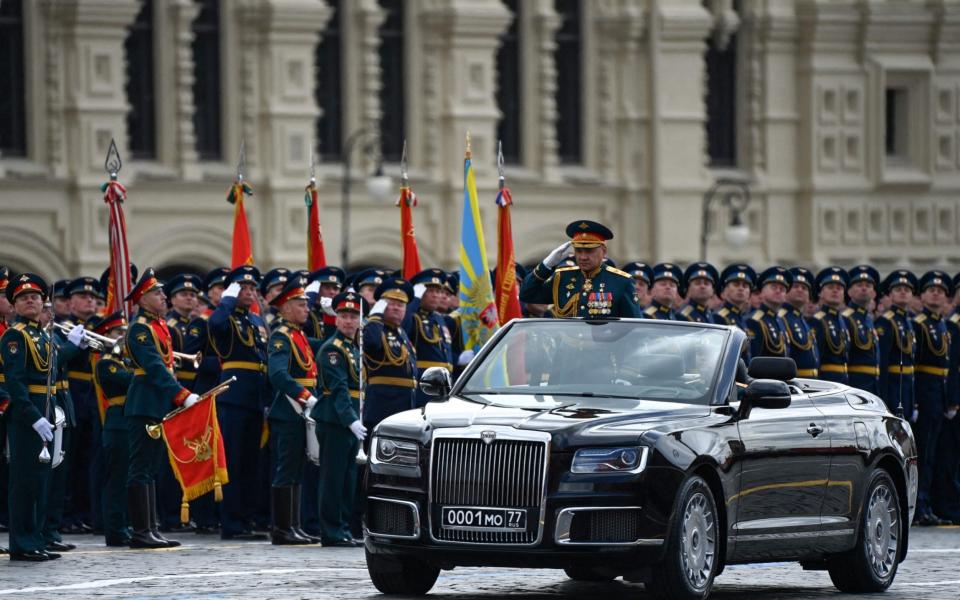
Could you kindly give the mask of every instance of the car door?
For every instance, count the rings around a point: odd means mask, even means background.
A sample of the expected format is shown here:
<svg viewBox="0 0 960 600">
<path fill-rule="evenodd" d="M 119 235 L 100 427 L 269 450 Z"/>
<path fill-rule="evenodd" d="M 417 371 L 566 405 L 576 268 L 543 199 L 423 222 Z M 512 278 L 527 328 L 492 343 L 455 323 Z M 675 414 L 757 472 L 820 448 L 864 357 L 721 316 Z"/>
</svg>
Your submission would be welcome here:
<svg viewBox="0 0 960 600">
<path fill-rule="evenodd" d="M 752 408 L 747 415 L 742 409 L 738 427 L 741 444 L 740 487 L 735 496 L 727 501 L 731 522 L 731 540 L 735 544 L 734 557 L 746 559 L 785 557 L 801 554 L 816 540 L 820 529 L 820 514 L 829 472 L 830 437 L 824 416 L 807 395 L 795 391 L 789 407 L 776 409 Z"/>
</svg>

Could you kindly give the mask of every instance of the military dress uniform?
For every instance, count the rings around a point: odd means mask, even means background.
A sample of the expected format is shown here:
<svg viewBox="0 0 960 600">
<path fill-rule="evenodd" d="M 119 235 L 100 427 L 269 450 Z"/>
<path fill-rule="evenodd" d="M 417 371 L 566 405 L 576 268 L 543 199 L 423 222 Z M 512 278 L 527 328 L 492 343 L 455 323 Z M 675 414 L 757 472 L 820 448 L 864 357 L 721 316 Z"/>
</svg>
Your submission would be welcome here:
<svg viewBox="0 0 960 600">
<path fill-rule="evenodd" d="M 440 313 L 436 311 L 429 311 L 422 307 L 421 299 L 416 297 L 408 304 L 407 313 L 402 325 L 415 351 L 418 372 L 431 367 L 442 367 L 452 374 L 453 370 L 452 341 L 451 335 Z M 415 275 L 410 281 L 416 291 L 417 286 L 433 287 L 441 291 L 447 276 L 441 269 L 427 269 Z M 416 407 L 421 407 L 427 404 L 429 397 L 418 388 L 416 392 Z"/>
<path fill-rule="evenodd" d="M 332 335 L 336 329 L 335 322 L 335 316 L 323 310 L 323 303 L 320 298 L 323 294 L 318 293 L 318 297 L 310 300 L 312 307 L 308 321 L 304 328 L 305 333 L 310 337 L 322 340 L 326 339 Z M 335 288 L 337 294 L 345 281 L 345 272 L 341 268 L 333 266 L 327 266 L 313 272 L 309 275 L 308 283 L 312 284 L 316 282 L 320 283 L 321 289 L 327 287 L 332 293 Z"/>
<path fill-rule="evenodd" d="M 697 279 L 704 279 L 710 282 L 716 293 L 719 280 L 719 274 L 716 268 L 708 262 L 697 262 L 688 265 L 683 274 L 683 287 L 685 295 L 689 290 L 690 284 Z M 677 313 L 677 319 L 689 322 L 710 323 L 714 321 L 713 312 L 708 306 L 689 300 Z"/>
<path fill-rule="evenodd" d="M 814 378 L 818 377 L 819 357 L 819 352 L 813 333 L 801 309 L 787 302 L 778 312 L 785 325 L 785 332 L 789 345 L 789 353 L 797 365 L 797 377 Z M 807 287 L 812 298 L 814 287 L 814 278 L 808 269 L 801 267 L 790 268 L 793 287 L 799 284 Z"/>
<path fill-rule="evenodd" d="M 442 315 L 443 320 L 451 341 L 451 352 L 453 364 L 453 372 L 452 374 L 454 382 L 465 369 L 466 364 L 461 365 L 461 356 L 465 349 L 462 328 L 461 314 L 455 309 Z M 455 272 L 446 274 L 444 287 L 447 292 L 455 296 L 459 294 L 459 274 Z M 464 363 L 467 363 L 467 357 L 464 357 Z M 520 308 L 523 309 L 522 303 Z"/>
<path fill-rule="evenodd" d="M 874 318 L 868 308 L 850 301 L 847 308 L 842 314 L 846 320 L 850 338 L 848 368 L 850 385 L 880 396 L 879 355 L 879 338 L 875 327 Z M 862 281 L 872 284 L 875 290 L 879 287 L 879 275 L 875 269 L 867 265 L 858 265 L 849 271 L 849 286 Z"/>
<path fill-rule="evenodd" d="M 745 332 L 747 328 L 745 318 L 746 316 L 740 306 L 734 304 L 725 299 L 723 305 L 713 313 L 713 323 L 717 324 L 737 327 Z M 731 264 L 720 273 L 719 284 L 721 294 L 732 281 L 740 281 L 746 283 L 752 290 L 756 280 L 756 274 L 752 267 L 742 264 Z"/>
<path fill-rule="evenodd" d="M 678 266 L 668 263 L 661 263 L 653 266 L 653 284 L 661 280 L 673 281 L 679 290 L 682 284 L 683 272 Z M 663 320 L 678 320 L 677 314 L 674 310 L 672 305 L 666 305 L 662 304 L 656 300 L 652 300 L 649 306 L 644 309 L 641 313 L 647 318 Z"/>
<path fill-rule="evenodd" d="M 260 295 L 268 302 L 268 309 L 263 313 L 263 318 L 269 331 L 279 324 L 281 319 L 277 307 L 270 303 L 269 295 L 271 291 L 278 287 L 282 289 L 293 275 L 291 271 L 286 268 L 280 267 L 271 270 L 264 274 L 259 285 L 259 289 Z"/>
<path fill-rule="evenodd" d="M 779 314 L 780 307 L 762 306 L 750 313 L 746 321 L 746 332 L 750 342 L 750 358 L 763 356 L 790 357 L 790 351 L 786 331 L 786 324 Z M 789 272 L 781 267 L 774 266 L 769 268 L 758 276 L 758 288 L 770 284 L 782 284 L 787 290 L 792 284 L 792 278 Z"/>
<path fill-rule="evenodd" d="M 522 303 L 553 304 L 553 315 L 560 318 L 578 317 L 589 318 L 622 317 L 642 318 L 642 312 L 639 306 L 633 278 L 625 272 L 605 264 L 601 264 L 590 272 L 584 272 L 578 266 L 562 267 L 549 267 L 542 261 L 524 279 L 519 291 L 519 298 Z M 567 226 L 566 233 L 571 239 L 570 244 L 575 248 L 593 248 L 605 245 L 606 241 L 613 238 L 612 232 L 604 226 L 590 221 L 576 221 Z"/>
<path fill-rule="evenodd" d="M 891 413 L 903 416 L 909 420 L 914 421 L 914 379 L 915 373 L 916 339 L 911 313 L 907 309 L 900 307 L 893 307 L 879 316 L 876 322 L 876 328 L 878 336 L 879 372 L 879 384 L 880 396 L 884 401 Z"/>
<path fill-rule="evenodd" d="M 220 303 L 208 319 L 209 333 L 213 348 L 222 361 L 221 382 L 235 376 L 238 380 L 216 398 L 218 415 L 230 468 L 230 483 L 224 487 L 221 508 L 221 535 L 222 539 L 256 540 L 264 538 L 253 534 L 250 525 L 256 510 L 255 499 L 258 491 L 257 472 L 264 415 L 268 399 L 267 358 L 267 330 L 263 319 L 248 308 L 239 307 L 236 296 L 228 296 L 226 291 Z M 253 266 L 243 266 L 231 271 L 228 284 L 259 285 L 260 272 Z"/>
<path fill-rule="evenodd" d="M 925 524 L 938 521 L 933 511 L 931 488 L 938 457 L 936 451 L 941 429 L 945 420 L 944 413 L 950 403 L 947 398 L 947 381 L 950 363 L 949 351 L 950 341 L 945 319 L 936 311 L 926 308 L 912 319 L 917 338 L 917 348 L 915 372 L 915 387 L 916 407 L 919 413 L 914 430 L 918 448 L 919 478 L 916 514 L 919 522 Z M 949 297 L 951 293 L 951 279 L 941 271 L 929 271 L 920 279 L 919 286 L 921 292 L 932 286 L 942 287 Z"/>
<path fill-rule="evenodd" d="M 322 458 L 318 492 L 320 502 L 321 540 L 324 545 L 353 545 L 350 522 L 355 510 L 355 494 L 357 490 L 357 470 L 356 457 L 361 442 L 351 428 L 360 420 L 360 395 L 361 356 L 357 345 L 338 330 L 320 349 L 316 355 L 320 366 L 321 398 L 310 414 L 317 423 L 316 433 Z M 360 314 L 360 296 L 352 292 L 344 292 L 333 299 L 333 307 L 336 312 L 349 311 Z"/>
<path fill-rule="evenodd" d="M 845 384 L 849 382 L 847 367 L 849 359 L 848 350 L 849 335 L 845 318 L 841 314 L 841 309 L 834 308 L 823 304 L 812 317 L 811 328 L 817 341 L 820 358 L 819 379 Z M 847 275 L 844 270 L 836 267 L 828 267 L 820 272 L 817 277 L 817 290 L 828 284 L 841 284 L 845 290 L 847 286 Z"/>
</svg>

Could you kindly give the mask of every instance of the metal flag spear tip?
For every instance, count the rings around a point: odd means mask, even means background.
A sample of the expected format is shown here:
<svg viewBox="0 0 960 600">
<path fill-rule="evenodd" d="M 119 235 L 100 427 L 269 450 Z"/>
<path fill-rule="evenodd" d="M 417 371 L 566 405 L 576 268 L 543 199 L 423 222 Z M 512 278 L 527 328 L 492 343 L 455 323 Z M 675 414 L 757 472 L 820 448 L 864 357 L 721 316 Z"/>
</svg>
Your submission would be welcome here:
<svg viewBox="0 0 960 600">
<path fill-rule="evenodd" d="M 504 156 L 502 150 L 502 140 L 498 140 L 498 147 L 497 166 L 499 178 L 499 189 L 502 190 L 505 186 L 505 179 Z"/>
<path fill-rule="evenodd" d="M 469 130 L 466 132 L 465 145 L 466 149 L 465 154 L 466 158 L 468 159 L 472 157 L 471 142 L 471 138 Z"/>
<path fill-rule="evenodd" d="M 109 176 L 111 181 L 116 181 L 118 178 L 118 174 L 122 167 L 122 161 L 117 147 L 113 138 L 111 140 L 106 157 L 104 165 L 105 170 Z"/>
<path fill-rule="evenodd" d="M 245 139 L 242 139 L 238 158 L 237 171 L 237 182 L 242 183 L 244 179 L 245 163 Z"/>
<path fill-rule="evenodd" d="M 311 186 L 315 186 L 316 182 L 316 158 L 313 146 L 310 150 L 310 182 Z"/>
<path fill-rule="evenodd" d="M 406 144 L 406 140 L 404 139 L 402 148 L 402 152 L 400 164 L 401 176 L 401 187 L 408 187 L 408 176 L 407 161 Z"/>
</svg>

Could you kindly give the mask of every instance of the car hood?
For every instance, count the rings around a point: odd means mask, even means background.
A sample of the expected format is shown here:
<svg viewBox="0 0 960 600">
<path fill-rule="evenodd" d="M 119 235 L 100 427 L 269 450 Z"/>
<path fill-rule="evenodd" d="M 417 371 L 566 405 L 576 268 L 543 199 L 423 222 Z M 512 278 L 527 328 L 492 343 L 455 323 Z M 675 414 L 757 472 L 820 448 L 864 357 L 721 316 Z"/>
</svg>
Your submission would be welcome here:
<svg viewBox="0 0 960 600">
<path fill-rule="evenodd" d="M 530 404 L 531 396 L 490 395 L 478 397 L 491 404 L 469 401 L 456 395 L 444 402 L 431 402 L 421 409 L 407 411 L 393 415 L 379 424 L 376 431 L 380 435 L 414 438 L 426 443 L 431 439 L 434 430 L 482 426 L 495 427 L 510 427 L 521 430 L 546 432 L 552 435 L 554 448 L 561 448 L 589 443 L 591 439 L 604 443 L 635 443 L 645 433 L 651 431 L 667 432 L 692 420 L 704 419 L 711 414 L 711 407 L 673 402 L 636 400 L 619 403 L 622 407 L 602 397 L 587 398 L 564 397 L 562 406 L 541 409 L 506 406 L 512 398 L 524 399 Z"/>
</svg>

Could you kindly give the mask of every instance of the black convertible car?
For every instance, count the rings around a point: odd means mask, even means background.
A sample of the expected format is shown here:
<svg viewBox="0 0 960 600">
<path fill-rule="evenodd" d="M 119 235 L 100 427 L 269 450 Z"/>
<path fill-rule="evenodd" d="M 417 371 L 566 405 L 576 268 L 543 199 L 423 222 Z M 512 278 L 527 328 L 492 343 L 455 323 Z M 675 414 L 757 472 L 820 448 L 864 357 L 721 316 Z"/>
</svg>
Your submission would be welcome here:
<svg viewBox="0 0 960 600">
<path fill-rule="evenodd" d="M 563 568 L 573 580 L 605 580 L 622 576 L 665 598 L 705 598 L 725 564 L 798 560 L 806 569 L 827 570 L 838 589 L 849 592 L 884 591 L 906 555 L 917 490 L 916 446 L 908 422 L 889 413 L 878 397 L 846 386 L 798 378 L 792 359 L 753 359 L 748 370 L 740 358 L 746 335 L 730 327 L 646 320 L 528 320 L 512 321 L 490 341 L 452 388 L 447 370 L 436 367 L 424 371 L 419 384 L 438 400 L 421 409 L 400 413 L 382 422 L 373 433 L 366 483 L 365 542 L 369 575 L 381 593 L 422 595 L 432 588 L 441 569 L 468 566 Z"/>
</svg>

